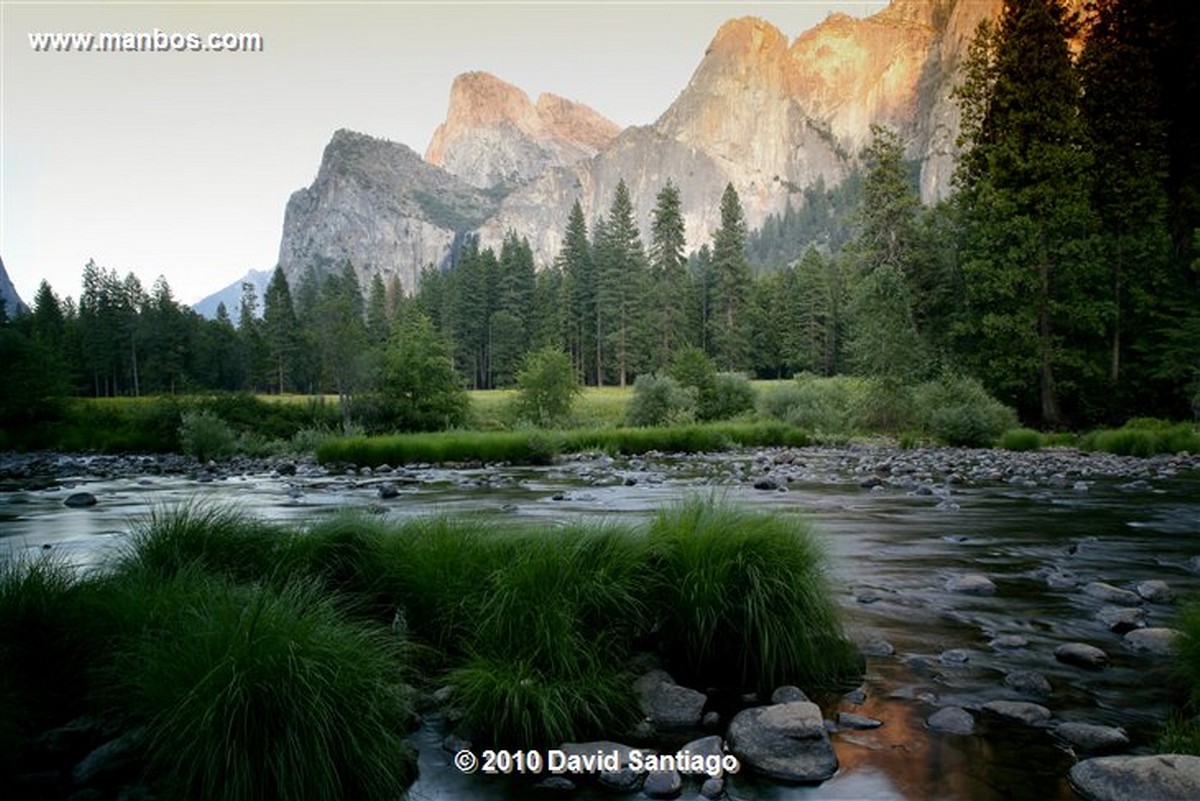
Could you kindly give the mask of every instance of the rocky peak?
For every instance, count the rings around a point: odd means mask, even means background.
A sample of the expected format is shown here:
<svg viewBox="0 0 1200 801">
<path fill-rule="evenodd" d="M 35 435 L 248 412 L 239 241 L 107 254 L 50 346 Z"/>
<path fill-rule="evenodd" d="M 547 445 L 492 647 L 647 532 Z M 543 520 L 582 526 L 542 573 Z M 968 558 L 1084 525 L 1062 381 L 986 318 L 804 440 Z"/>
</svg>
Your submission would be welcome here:
<svg viewBox="0 0 1200 801">
<path fill-rule="evenodd" d="M 458 76 L 451 87 L 450 102 L 446 119 L 435 132 L 424 157 L 429 163 L 440 166 L 470 184 L 480 188 L 511 188 L 526 182 L 550 168 L 570 165 L 593 155 L 608 144 L 619 132 L 620 128 L 589 107 L 551 94 L 542 94 L 535 105 L 523 91 L 485 72 L 472 72 Z"/>
</svg>

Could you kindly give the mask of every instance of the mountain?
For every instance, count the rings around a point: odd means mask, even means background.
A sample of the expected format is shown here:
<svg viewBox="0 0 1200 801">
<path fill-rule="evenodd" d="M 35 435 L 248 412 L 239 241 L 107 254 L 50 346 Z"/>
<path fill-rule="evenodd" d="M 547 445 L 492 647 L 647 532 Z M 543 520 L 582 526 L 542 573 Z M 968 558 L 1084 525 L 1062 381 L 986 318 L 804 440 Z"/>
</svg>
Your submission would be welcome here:
<svg viewBox="0 0 1200 801">
<path fill-rule="evenodd" d="M 322 272 L 338 268 L 347 261 L 354 266 L 361 284 L 365 289 L 372 275 L 379 274 L 388 282 L 395 276 L 407 292 L 415 288 L 421 270 L 428 265 L 440 268 L 448 261 L 464 234 L 480 226 L 498 207 L 494 197 L 425 161 L 407 146 L 345 130 L 338 130 L 326 147 L 316 179 L 310 187 L 294 192 L 287 205 L 278 262 L 294 287 L 310 263 Z"/>
<path fill-rule="evenodd" d="M 0 299 L 3 303 L 4 312 L 10 317 L 28 311 L 26 304 L 21 300 L 5 269 L 2 259 L 0 257 Z"/>
<path fill-rule="evenodd" d="M 535 105 L 523 91 L 487 73 L 473 72 L 458 76 L 453 83 L 446 120 L 436 130 L 425 155 L 426 160 L 478 188 L 512 188 L 527 182 L 553 167 L 567 166 L 594 155 L 613 140 L 621 128 L 587 106 L 552 94 L 541 94 Z"/>
<path fill-rule="evenodd" d="M 911 157 L 920 160 L 922 195 L 930 201 L 948 192 L 959 120 L 949 92 L 978 20 L 999 12 L 1000 0 L 896 0 L 884 10 L 863 20 L 836 13 L 792 42 L 772 24 L 750 17 L 728 21 L 719 29 L 685 89 L 653 125 L 628 129 L 594 157 L 571 167 L 553 169 L 509 195 L 480 232 L 481 244 L 495 246 L 510 228 L 529 238 L 540 263 L 549 263 L 558 252 L 569 209 L 577 197 L 590 221 L 607 212 L 618 180 L 626 180 L 645 238 L 657 193 L 669 178 L 679 187 L 689 247 L 707 243 L 719 224 L 719 197 L 726 183 L 732 183 L 740 194 L 749 228 L 758 228 L 769 214 L 782 212 L 789 201 L 800 203 L 800 191 L 821 179 L 828 187 L 838 184 L 854 166 L 876 123 L 898 130 Z"/>
<path fill-rule="evenodd" d="M 669 179 L 679 187 L 689 249 L 708 243 L 719 224 L 719 200 L 726 183 L 732 183 L 741 196 L 748 228 L 757 229 L 769 215 L 803 203 L 803 190 L 817 183 L 835 187 L 857 166 L 858 156 L 877 123 L 897 130 L 910 157 L 921 162 L 921 195 L 929 202 L 948 193 L 960 120 L 950 92 L 978 21 L 998 14 L 1002 0 L 894 0 L 885 9 L 863 20 L 836 13 L 793 40 L 767 22 L 750 17 L 728 21 L 718 30 L 685 88 L 654 123 L 622 130 L 582 104 L 543 94 L 534 104 L 523 91 L 483 72 L 466 73 L 453 82 L 447 118 L 435 131 L 424 161 L 406 146 L 340 130 L 326 148 L 315 183 L 293 195 L 287 207 L 279 261 L 293 281 L 310 262 L 322 270 L 350 260 L 364 285 L 373 273 L 396 277 L 411 292 L 423 267 L 445 265 L 466 233 L 476 233 L 482 246 L 498 246 L 509 229 L 529 239 L 539 265 L 550 264 L 559 252 L 569 210 L 578 198 L 590 223 L 608 211 L 618 181 L 626 181 L 645 241 L 656 196 Z"/>
<path fill-rule="evenodd" d="M 272 275 L 273 270 L 255 270 L 251 269 L 245 276 L 222 289 L 200 300 L 192 306 L 193 311 L 208 319 L 215 319 L 217 315 L 217 308 L 223 302 L 231 318 L 236 324 L 241 302 L 243 283 L 251 283 L 255 287 L 260 304 L 259 311 L 261 315 L 261 304 Z"/>
</svg>

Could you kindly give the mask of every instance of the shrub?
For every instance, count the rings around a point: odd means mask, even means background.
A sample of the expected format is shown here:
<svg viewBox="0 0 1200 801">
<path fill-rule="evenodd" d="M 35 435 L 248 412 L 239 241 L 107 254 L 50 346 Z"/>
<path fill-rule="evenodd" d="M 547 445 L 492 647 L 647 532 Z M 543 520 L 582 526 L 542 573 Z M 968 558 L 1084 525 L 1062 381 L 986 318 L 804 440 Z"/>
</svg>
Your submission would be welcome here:
<svg viewBox="0 0 1200 801">
<path fill-rule="evenodd" d="M 1042 444 L 1039 432 L 1026 428 L 1014 428 L 1004 432 L 1000 439 L 1000 447 L 1006 450 L 1015 451 L 1031 451 L 1040 449 Z"/>
<path fill-rule="evenodd" d="M 460 426 L 467 420 L 470 403 L 461 379 L 454 369 L 447 345 L 424 315 L 417 314 L 402 322 L 383 356 L 380 383 L 382 402 L 395 429 L 414 431 L 435 431 Z"/>
<path fill-rule="evenodd" d="M 582 391 L 568 356 L 557 348 L 549 347 L 526 354 L 523 366 L 517 377 L 518 392 L 514 404 L 514 409 L 517 417 L 538 426 L 549 427 L 562 424 L 568 418 L 574 398 Z"/>
<path fill-rule="evenodd" d="M 715 378 L 711 395 L 707 399 L 701 398 L 699 416 L 704 420 L 727 420 L 754 410 L 756 396 L 753 388 L 746 376 L 736 373 L 718 373 Z"/>
<path fill-rule="evenodd" d="M 825 579 L 823 553 L 807 528 L 794 519 L 757 513 L 696 499 L 658 515 L 651 521 L 648 537 L 653 556 L 652 618 L 660 621 L 663 652 L 673 672 L 699 686 L 753 686 L 763 692 L 786 682 L 812 688 L 837 686 L 860 672 L 860 661 L 841 629 L 837 608 Z"/>
<path fill-rule="evenodd" d="M 635 380 L 633 394 L 627 409 L 627 421 L 629 425 L 637 427 L 685 424 L 695 419 L 697 400 L 695 388 L 682 388 L 674 378 L 653 374 L 643 374 Z"/>
<path fill-rule="evenodd" d="M 146 726 L 145 748 L 149 769 L 171 796 L 207 799 L 389 798 L 415 777 L 415 761 L 403 741 L 412 712 L 398 679 L 397 644 L 385 631 L 341 619 L 331 598 L 312 583 L 291 582 L 281 587 L 237 585 L 210 577 L 201 592 L 175 594 L 183 603 L 169 611 L 172 625 L 145 629 L 117 657 L 106 678 L 110 698 L 118 698 L 126 723 Z"/>
<path fill-rule="evenodd" d="M 923 428 L 928 433 L 951 446 L 982 447 L 991 446 L 1003 432 L 1018 425 L 1015 411 L 990 396 L 977 379 L 955 376 L 945 376 L 939 379 L 919 385 L 914 392 L 916 404 Z"/>
<path fill-rule="evenodd" d="M 204 410 L 184 412 L 179 430 L 179 439 L 182 452 L 203 461 L 219 458 L 225 458 L 234 454 L 237 446 L 236 436 L 228 424 L 214 413 Z"/>
<path fill-rule="evenodd" d="M 806 374 L 796 375 L 794 384 L 763 395 L 760 405 L 760 413 L 822 436 L 842 436 L 854 433 L 860 426 L 861 411 L 866 395 L 866 383 L 861 379 L 847 377 L 819 378 Z"/>
</svg>

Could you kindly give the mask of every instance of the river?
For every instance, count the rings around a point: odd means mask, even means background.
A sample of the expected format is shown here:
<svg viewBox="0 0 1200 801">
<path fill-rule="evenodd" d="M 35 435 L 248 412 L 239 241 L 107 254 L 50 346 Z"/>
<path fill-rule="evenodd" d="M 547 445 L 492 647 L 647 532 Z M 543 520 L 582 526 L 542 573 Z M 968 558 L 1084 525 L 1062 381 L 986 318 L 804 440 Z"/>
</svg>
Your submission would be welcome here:
<svg viewBox="0 0 1200 801">
<path fill-rule="evenodd" d="M 1181 602 L 1199 597 L 1200 459 L 1143 460 L 1088 456 L 1070 451 L 1025 455 L 975 451 L 906 452 L 882 447 L 739 451 L 698 457 L 652 456 L 630 459 L 591 456 L 540 468 L 481 466 L 458 470 L 416 465 L 402 470 L 331 472 L 302 463 L 298 471 L 172 475 L 105 469 L 108 477 L 92 475 L 85 460 L 44 488 L 22 489 L 10 481 L 0 493 L 0 547 L 15 552 L 52 551 L 83 567 L 100 564 L 150 510 L 198 500 L 232 504 L 270 519 L 301 522 L 345 508 L 369 508 L 386 518 L 479 511 L 507 519 L 557 521 L 583 516 L 635 521 L 691 493 L 704 493 L 812 521 L 828 549 L 831 581 L 852 636 L 868 650 L 865 702 L 819 698 L 828 718 L 843 709 L 877 718 L 885 725 L 871 731 L 838 730 L 832 736 L 841 767 L 836 777 L 818 787 L 787 787 L 734 775 L 727 785 L 729 798 L 760 801 L 1071 799 L 1064 775 L 1077 756 L 1050 731 L 1056 723 L 1076 721 L 1123 727 L 1130 737 L 1129 753 L 1149 753 L 1177 698 L 1172 697 L 1171 659 L 1136 653 L 1094 616 L 1106 603 L 1081 590 L 1091 581 L 1128 589 L 1150 579 L 1165 580 Z M 414 799 L 497 801 L 530 797 L 528 785 L 454 772 L 434 726 L 415 735 L 421 750 L 421 777 L 409 794 Z M 988 715 L 979 708 L 990 700 L 1025 698 L 1004 684 L 1007 672 L 1036 670 L 1050 681 L 1050 725 L 1032 727 Z M 977 719 L 974 735 L 931 732 L 924 721 L 937 707 L 964 706 Z M 1072 641 L 1101 647 L 1111 659 L 1104 670 L 1086 670 L 1056 661 L 1054 648 Z M 986 574 L 996 585 L 993 596 L 948 591 L 948 580 L 967 573 Z M 1179 605 L 1141 602 L 1147 626 L 1170 626 Z M 63 499 L 82 490 L 97 496 L 96 506 L 71 509 Z M 696 797 L 699 782 L 685 785 L 683 798 Z M 399 490 L 393 498 L 380 497 L 383 485 Z"/>
</svg>

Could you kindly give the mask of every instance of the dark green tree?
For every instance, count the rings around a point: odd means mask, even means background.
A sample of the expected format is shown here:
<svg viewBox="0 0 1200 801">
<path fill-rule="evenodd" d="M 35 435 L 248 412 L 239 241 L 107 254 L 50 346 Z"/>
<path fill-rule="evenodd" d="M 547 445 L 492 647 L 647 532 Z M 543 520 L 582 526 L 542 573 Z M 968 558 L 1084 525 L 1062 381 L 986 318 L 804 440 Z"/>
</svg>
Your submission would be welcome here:
<svg viewBox="0 0 1200 801">
<path fill-rule="evenodd" d="M 427 317 L 417 308 L 407 307 L 398 317 L 394 332 L 383 357 L 379 389 L 391 423 L 399 430 L 424 431 L 439 430 L 463 425 L 469 410 L 469 401 L 459 376 L 453 367 L 447 345 L 438 334 Z"/>
<path fill-rule="evenodd" d="M 597 383 L 596 312 L 596 281 L 593 256 L 586 223 L 580 203 L 576 200 L 570 212 L 562 246 L 556 261 L 562 273 L 567 349 L 576 371 L 586 383 Z"/>
<path fill-rule="evenodd" d="M 527 354 L 517 380 L 518 391 L 514 407 L 518 418 L 538 426 L 547 427 L 563 425 L 567 420 L 574 400 L 581 390 L 568 354 L 555 347 L 546 347 Z"/>
<path fill-rule="evenodd" d="M 740 199 L 732 184 L 727 184 L 721 199 L 721 226 L 714 235 L 712 267 L 715 274 L 715 296 L 712 312 L 709 316 L 710 340 L 715 361 L 723 369 L 731 371 L 742 369 L 749 363 L 749 313 L 751 293 L 751 277 L 749 263 L 745 254 L 746 226 Z"/>
<path fill-rule="evenodd" d="M 619 386 L 625 387 L 633 374 L 647 366 L 648 337 L 645 326 L 646 259 L 627 186 L 623 180 L 618 183 L 608 217 L 603 226 L 597 226 L 598 245 L 595 251 L 597 270 L 597 304 L 600 323 L 599 337 L 614 379 Z"/>
<path fill-rule="evenodd" d="M 272 368 L 272 374 L 276 391 L 282 395 L 288 387 L 293 364 L 299 345 L 299 327 L 289 283 L 281 267 L 277 266 L 266 289 L 262 325 L 266 352 Z"/>
<path fill-rule="evenodd" d="M 670 362 L 675 352 L 688 342 L 687 316 L 691 302 L 691 288 L 687 268 L 685 231 L 678 188 L 669 181 L 658 194 L 652 215 L 650 256 L 651 314 L 649 326 L 653 333 L 650 370 L 663 370 Z"/>
</svg>

